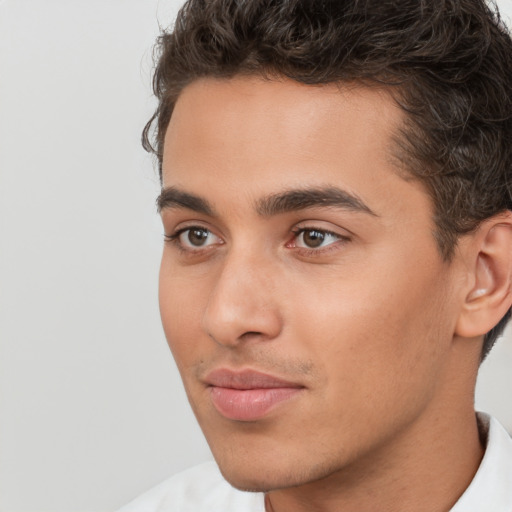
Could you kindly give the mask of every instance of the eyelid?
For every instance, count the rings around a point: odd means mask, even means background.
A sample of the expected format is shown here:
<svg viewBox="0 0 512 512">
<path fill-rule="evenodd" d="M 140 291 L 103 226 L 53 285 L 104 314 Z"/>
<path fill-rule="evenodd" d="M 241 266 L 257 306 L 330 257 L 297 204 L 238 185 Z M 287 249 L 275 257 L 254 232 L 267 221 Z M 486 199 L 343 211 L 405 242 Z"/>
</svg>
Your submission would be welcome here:
<svg viewBox="0 0 512 512">
<path fill-rule="evenodd" d="M 171 234 L 164 234 L 165 241 L 171 243 L 181 251 L 185 253 L 190 253 L 190 254 L 203 252 L 215 245 L 219 245 L 224 244 L 223 239 L 208 227 L 195 222 L 187 225 L 175 228 Z M 217 241 L 200 246 L 188 245 L 181 240 L 181 236 L 185 233 L 194 229 L 208 232 L 211 236 L 215 237 Z"/>
<path fill-rule="evenodd" d="M 335 237 L 339 239 L 343 236 L 339 234 L 329 230 L 313 227 L 306 227 L 304 228 L 300 228 L 296 229 L 293 231 L 296 236 L 296 237 L 306 232 L 318 232 L 327 235 Z"/>
<path fill-rule="evenodd" d="M 292 232 L 299 232 L 311 230 L 315 230 L 331 234 L 337 236 L 341 238 L 351 239 L 356 235 L 346 228 L 338 225 L 331 222 L 318 219 L 311 219 L 295 223 L 294 227 L 292 228 Z"/>
<path fill-rule="evenodd" d="M 211 227 L 210 223 L 198 218 L 199 219 L 182 220 L 178 219 L 174 220 L 171 217 L 163 222 L 165 234 L 165 238 L 173 238 L 186 231 L 192 229 L 199 229 L 208 231 L 220 238 L 222 238 L 222 236 L 218 234 L 218 230 Z"/>
<path fill-rule="evenodd" d="M 291 229 L 293 237 L 285 243 L 285 247 L 293 250 L 301 255 L 314 257 L 319 256 L 327 252 L 340 249 L 342 245 L 352 240 L 353 235 L 345 229 L 334 227 L 334 229 L 325 226 L 323 221 L 303 221 Z M 205 223 L 201 221 L 186 221 L 188 222 L 179 224 L 173 229 L 171 234 L 164 234 L 165 241 L 173 245 L 183 253 L 192 256 L 208 252 L 218 246 L 225 244 L 223 237 L 219 235 Z M 310 231 L 315 231 L 335 239 L 324 245 L 323 240 L 318 247 L 308 247 L 307 245 L 297 244 L 297 239 L 304 233 Z M 189 231 L 195 229 L 208 232 L 208 237 L 215 238 L 204 245 L 196 245 L 182 241 L 181 236 Z"/>
<path fill-rule="evenodd" d="M 332 251 L 337 251 L 345 244 L 352 240 L 352 235 L 345 231 L 341 233 L 337 230 L 325 227 L 319 222 L 312 221 L 309 223 L 297 226 L 292 229 L 293 237 L 286 245 L 289 249 L 292 249 L 300 255 L 309 257 L 315 257 L 320 256 Z M 335 239 L 326 245 L 322 245 L 317 247 L 312 247 L 297 245 L 297 240 L 304 232 L 313 231 L 319 232 L 325 235 L 335 237 Z"/>
</svg>

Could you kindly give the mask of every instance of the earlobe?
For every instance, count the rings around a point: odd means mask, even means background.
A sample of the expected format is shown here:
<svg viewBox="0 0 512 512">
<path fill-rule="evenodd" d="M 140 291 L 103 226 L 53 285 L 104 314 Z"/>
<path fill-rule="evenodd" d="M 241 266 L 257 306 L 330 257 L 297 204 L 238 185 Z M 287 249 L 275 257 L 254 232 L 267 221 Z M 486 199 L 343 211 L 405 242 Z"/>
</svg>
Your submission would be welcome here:
<svg viewBox="0 0 512 512">
<path fill-rule="evenodd" d="M 464 337 L 471 338 L 484 335 L 498 323 L 512 305 L 512 212 L 508 211 L 484 222 L 471 236 L 474 243 L 470 244 L 468 249 L 470 261 L 471 283 L 471 289 L 466 293 L 460 316 L 457 323 L 455 334 Z"/>
</svg>

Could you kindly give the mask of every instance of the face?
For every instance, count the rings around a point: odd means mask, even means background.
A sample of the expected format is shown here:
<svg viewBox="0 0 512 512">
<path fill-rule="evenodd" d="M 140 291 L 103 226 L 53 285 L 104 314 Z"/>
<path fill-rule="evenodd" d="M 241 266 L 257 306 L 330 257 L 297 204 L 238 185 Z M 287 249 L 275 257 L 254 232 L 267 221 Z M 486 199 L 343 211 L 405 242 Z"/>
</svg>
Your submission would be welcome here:
<svg viewBox="0 0 512 512">
<path fill-rule="evenodd" d="M 432 204 L 420 184 L 404 178 L 393 157 L 393 137 L 402 122 L 401 113 L 385 91 L 353 86 L 306 86 L 287 80 L 264 81 L 258 78 L 236 78 L 228 80 L 203 79 L 188 86 L 179 98 L 166 134 L 163 164 L 162 216 L 166 239 L 160 274 L 160 307 L 165 332 L 195 414 L 224 475 L 234 485 L 243 489 L 268 490 L 302 484 L 338 473 L 376 455 L 418 425 L 424 424 L 438 401 L 456 315 L 452 267 L 441 258 L 433 236 Z"/>
</svg>

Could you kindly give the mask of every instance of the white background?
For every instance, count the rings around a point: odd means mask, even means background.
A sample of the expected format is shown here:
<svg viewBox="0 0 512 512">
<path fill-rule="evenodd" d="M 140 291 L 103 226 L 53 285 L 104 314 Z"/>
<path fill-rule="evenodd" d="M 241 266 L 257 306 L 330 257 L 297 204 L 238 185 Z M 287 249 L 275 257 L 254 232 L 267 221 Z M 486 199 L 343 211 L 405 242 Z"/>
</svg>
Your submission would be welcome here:
<svg viewBox="0 0 512 512">
<path fill-rule="evenodd" d="M 157 273 L 162 234 L 154 203 L 158 190 L 157 172 L 150 157 L 140 148 L 140 130 L 154 107 L 150 89 L 151 47 L 161 25 L 169 25 L 181 0 L 4 0 L 0 5 L 0 512 L 98 512 L 112 510 L 175 472 L 211 456 L 190 411 L 160 327 L 157 300 Z M 503 339 L 482 369 L 476 405 L 493 413 L 512 431 L 512 334 Z M 502 11 L 512 17 L 512 0 L 501 0 Z"/>
</svg>

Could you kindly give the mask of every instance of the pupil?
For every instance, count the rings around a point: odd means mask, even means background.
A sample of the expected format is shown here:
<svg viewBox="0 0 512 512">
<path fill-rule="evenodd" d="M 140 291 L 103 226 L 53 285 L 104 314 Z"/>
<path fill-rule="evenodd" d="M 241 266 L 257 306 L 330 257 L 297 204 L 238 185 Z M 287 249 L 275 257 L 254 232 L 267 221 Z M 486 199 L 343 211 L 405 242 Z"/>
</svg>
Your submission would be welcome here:
<svg viewBox="0 0 512 512">
<path fill-rule="evenodd" d="M 303 237 L 305 244 L 309 247 L 319 247 L 323 242 L 325 237 L 324 233 L 314 230 L 310 230 L 312 231 L 308 231 L 304 232 L 304 236 Z"/>
<path fill-rule="evenodd" d="M 202 244 L 206 241 L 208 234 L 207 230 L 200 229 L 191 229 L 189 232 L 188 237 L 189 241 L 192 245 L 199 246 L 204 245 Z"/>
</svg>

